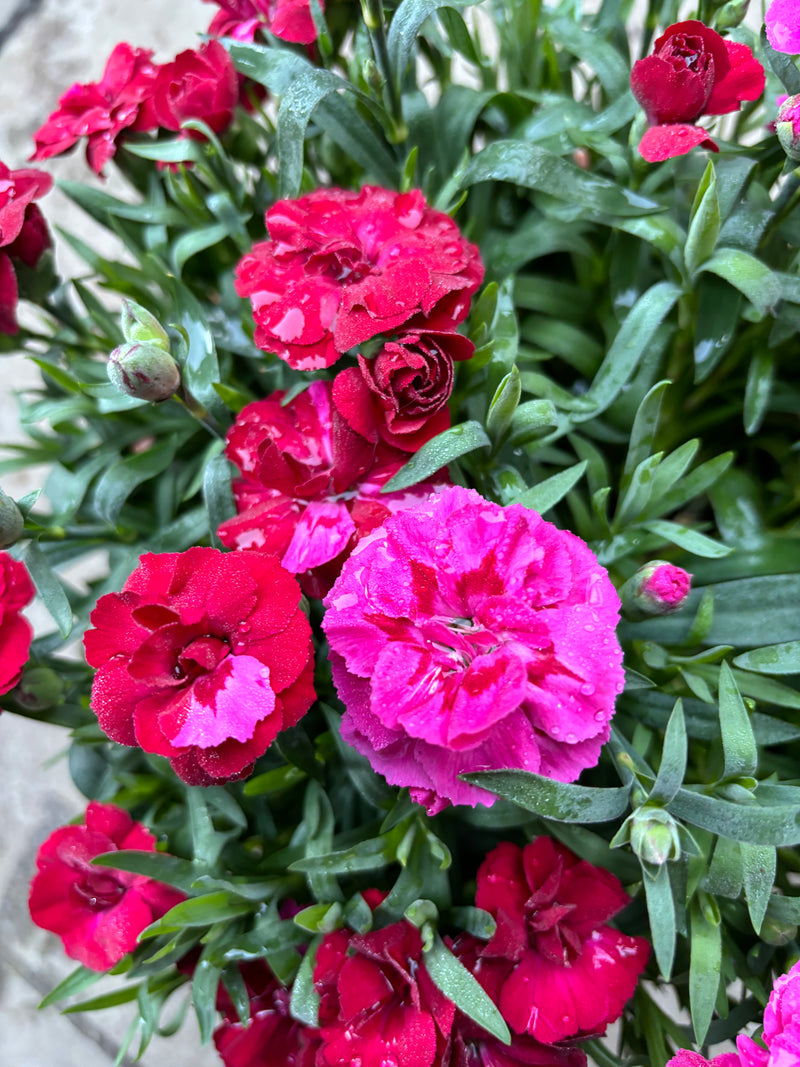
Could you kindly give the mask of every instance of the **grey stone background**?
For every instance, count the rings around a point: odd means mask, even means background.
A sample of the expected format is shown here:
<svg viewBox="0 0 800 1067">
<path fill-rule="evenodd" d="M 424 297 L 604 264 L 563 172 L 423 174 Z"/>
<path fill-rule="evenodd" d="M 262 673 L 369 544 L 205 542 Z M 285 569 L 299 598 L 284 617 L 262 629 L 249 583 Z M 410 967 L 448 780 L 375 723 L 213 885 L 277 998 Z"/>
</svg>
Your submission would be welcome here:
<svg viewBox="0 0 800 1067">
<path fill-rule="evenodd" d="M 83 812 L 86 802 L 72 786 L 64 758 L 67 737 L 62 730 L 3 713 L 0 717 L 0 976 L 0 1067 L 111 1067 L 133 1014 L 129 1006 L 87 1014 L 61 1015 L 57 1005 L 37 1012 L 39 1000 L 76 965 L 63 954 L 60 939 L 33 926 L 27 912 L 27 894 L 37 849 L 49 832 Z M 196 34 L 205 30 L 216 8 L 199 0 L 0 0 L 0 160 L 13 169 L 22 167 L 33 149 L 32 134 L 55 108 L 59 97 L 72 83 L 97 80 L 114 45 L 120 41 L 153 49 L 156 61 L 165 62 L 196 43 Z M 193 1014 L 190 1010 L 179 1036 L 168 1039 L 155 1038 L 140 1062 L 145 1067 L 168 1063 L 173 1067 L 210 1067 L 221 1063 L 213 1048 L 201 1048 Z M 14 392 L 36 384 L 36 369 L 21 357 L 2 357 L 0 372 L 0 442 L 20 440 Z M 87 219 L 55 190 L 41 204 L 49 222 L 87 234 Z M 59 178 L 94 181 L 80 149 L 67 157 L 37 164 Z M 0 479 L 3 489 L 15 497 L 41 485 L 42 472 L 32 469 Z M 70 261 L 63 248 L 55 249 L 62 272 L 68 272 Z M 133 1052 L 122 1063 L 131 1067 L 137 1046 L 134 1041 Z"/>
</svg>

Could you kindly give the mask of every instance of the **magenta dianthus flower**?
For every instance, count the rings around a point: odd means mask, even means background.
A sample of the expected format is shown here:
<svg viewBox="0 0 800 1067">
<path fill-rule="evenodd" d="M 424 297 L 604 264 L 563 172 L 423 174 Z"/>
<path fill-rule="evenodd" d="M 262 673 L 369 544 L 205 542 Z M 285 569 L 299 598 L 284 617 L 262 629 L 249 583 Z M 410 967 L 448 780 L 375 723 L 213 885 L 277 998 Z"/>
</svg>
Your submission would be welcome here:
<svg viewBox="0 0 800 1067">
<path fill-rule="evenodd" d="M 623 687 L 622 654 L 614 633 L 620 602 L 607 574 L 582 540 L 519 505 L 503 508 L 464 488 L 444 487 L 436 497 L 394 515 L 356 547 L 327 598 L 324 626 L 329 640 L 334 681 L 345 707 L 342 734 L 392 784 L 410 787 L 411 796 L 434 813 L 449 804 L 493 804 L 493 794 L 458 779 L 463 773 L 493 769 L 521 768 L 563 781 L 574 781 L 584 768 L 595 765 L 609 733 L 615 698 Z"/>
<path fill-rule="evenodd" d="M 785 974 L 780 976 L 775 982 L 764 1014 L 763 1033 L 764 1048 L 745 1035 L 737 1037 L 737 1047 L 742 1067 L 787 1067 L 791 1064 L 800 1063 L 800 961 Z"/>
</svg>

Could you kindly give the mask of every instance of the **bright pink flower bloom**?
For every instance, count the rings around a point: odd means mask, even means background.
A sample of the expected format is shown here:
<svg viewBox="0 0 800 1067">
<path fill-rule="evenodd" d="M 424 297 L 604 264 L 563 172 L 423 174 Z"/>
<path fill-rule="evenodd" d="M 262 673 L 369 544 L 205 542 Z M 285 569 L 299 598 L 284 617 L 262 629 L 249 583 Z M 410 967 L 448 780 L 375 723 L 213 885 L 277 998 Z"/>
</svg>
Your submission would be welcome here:
<svg viewBox="0 0 800 1067">
<path fill-rule="evenodd" d="M 189 784 L 206 785 L 246 777 L 280 730 L 296 724 L 314 700 L 312 652 L 309 623 L 299 607 L 300 588 L 275 557 L 262 552 L 224 553 L 212 548 L 196 547 L 181 553 L 145 554 L 121 591 L 101 597 L 90 617 L 95 628 L 84 635 L 87 662 L 98 669 L 92 689 L 92 705 L 101 726 L 113 740 L 167 757 L 178 775 Z"/>
<path fill-rule="evenodd" d="M 447 404 L 453 387 L 453 360 L 470 359 L 474 349 L 472 342 L 458 333 L 402 334 L 389 343 L 370 361 L 358 355 L 358 367 L 344 369 L 337 374 L 333 384 L 333 400 L 336 408 L 352 429 L 371 441 L 382 440 L 395 447 L 411 452 L 417 451 L 426 441 L 449 427 L 450 416 Z"/>
<path fill-rule="evenodd" d="M 25 566 L 11 557 L 8 553 L 0 552 L 0 694 L 4 694 L 14 687 L 20 679 L 23 668 L 28 659 L 33 632 L 30 624 L 19 612 L 34 598 L 35 590 Z"/>
<path fill-rule="evenodd" d="M 95 970 L 106 971 L 136 947 L 140 932 L 186 897 L 183 893 L 144 876 L 91 864 L 91 860 L 99 855 L 120 850 L 156 851 L 156 838 L 143 824 L 133 821 L 128 813 L 118 807 L 93 801 L 87 807 L 84 824 L 66 826 L 57 830 L 42 844 L 37 857 L 37 872 L 31 884 L 29 903 L 31 916 L 35 924 L 58 935 L 68 956 Z"/>
<path fill-rule="evenodd" d="M 152 122 L 144 106 L 151 96 L 157 68 L 151 61 L 152 51 L 135 49 L 123 42 L 114 48 L 99 82 L 73 85 L 60 99 L 58 108 L 34 135 L 36 149 L 31 160 L 43 160 L 67 151 L 82 137 L 87 137 L 86 157 L 90 166 L 98 175 L 114 155 L 121 136 L 126 132 L 152 129 Z"/>
<path fill-rule="evenodd" d="M 380 930 L 358 935 L 344 929 L 325 935 L 317 951 L 314 973 L 314 984 L 321 997 L 319 1020 L 323 1044 L 317 1059 L 318 1067 L 349 1067 L 358 1061 L 365 1067 L 386 1062 L 401 1067 L 438 1067 L 450 1033 L 455 1007 L 433 983 L 423 961 L 421 936 L 416 926 L 403 920 Z"/>
<path fill-rule="evenodd" d="M 521 506 L 501 507 L 462 487 L 445 487 L 437 497 L 388 518 L 383 527 L 359 543 L 327 598 L 324 625 L 330 643 L 334 682 L 346 708 L 342 733 L 390 783 L 410 787 L 411 795 L 434 813 L 448 804 L 493 804 L 494 795 L 459 780 L 460 774 L 493 768 L 522 768 L 564 781 L 573 781 L 584 768 L 595 765 L 609 733 L 615 698 L 623 685 L 621 651 L 614 634 L 620 604 L 611 582 L 583 541 Z"/>
<path fill-rule="evenodd" d="M 764 90 L 765 78 L 763 68 L 746 45 L 723 40 L 721 36 L 698 20 L 688 20 L 670 26 L 654 44 L 654 53 L 634 63 L 631 75 L 631 85 L 634 96 L 644 109 L 651 127 L 645 134 L 639 146 L 640 154 L 649 162 L 658 162 L 687 152 L 697 145 L 718 150 L 705 129 L 694 124 L 701 115 L 718 115 L 738 110 L 743 101 L 758 99 Z"/>
<path fill-rule="evenodd" d="M 737 1054 L 725 1053 L 708 1060 L 699 1054 L 688 1050 L 679 1050 L 673 1058 L 668 1061 L 665 1067 L 741 1067 L 741 1062 Z"/>
<path fill-rule="evenodd" d="M 381 494 L 381 489 L 408 459 L 406 454 L 381 443 L 373 444 L 350 429 L 331 403 L 331 382 L 316 381 L 286 405 L 282 405 L 283 391 L 244 407 L 228 434 L 227 454 L 244 475 L 233 483 L 238 515 L 221 525 L 218 536 L 227 547 L 243 549 L 258 548 L 280 556 L 283 567 L 295 574 L 308 596 L 323 597 L 341 570 L 342 563 L 359 539 L 382 524 L 390 514 L 427 496 L 436 486 L 428 482 L 404 492 Z"/>
<path fill-rule="evenodd" d="M 755 1043 L 751 1038 L 741 1035 L 737 1039 L 737 1047 L 742 1067 L 793 1067 L 800 1062 L 800 961 L 785 974 L 779 976 L 775 982 L 765 1011 L 762 1036 L 766 1049 Z"/>
<path fill-rule="evenodd" d="M 501 974 L 493 976 L 499 987 L 498 1007 L 512 1029 L 548 1044 L 579 1036 L 585 1037 L 604 1032 L 608 1024 L 617 1019 L 633 992 L 650 953 L 647 939 L 625 935 L 606 923 L 630 902 L 619 880 L 609 872 L 579 859 L 566 847 L 547 837 L 539 837 L 524 849 L 504 841 L 488 854 L 477 874 L 476 906 L 489 912 L 497 921 L 496 933 L 478 953 L 489 970 L 496 967 Z"/>
<path fill-rule="evenodd" d="M 242 1025 L 233 1006 L 221 985 L 217 1005 L 223 1016 L 223 1021 L 214 1032 L 214 1043 L 225 1067 L 314 1067 L 320 1042 L 318 1032 L 294 1020 L 289 1013 L 290 991 L 281 985 L 262 959 L 239 965 L 250 999 L 250 1021 Z"/>
<path fill-rule="evenodd" d="M 510 1046 L 504 1045 L 460 1012 L 456 1012 L 449 1052 L 442 1061 L 442 1067 L 556 1067 L 586 1067 L 587 1060 L 585 1052 L 577 1047 L 565 1045 L 545 1045 L 526 1034 L 512 1034 Z M 486 944 L 468 934 L 463 934 L 449 947 L 463 965 L 471 972 L 498 1008 L 507 967 L 506 963 L 482 957 L 481 953 Z"/>
<path fill-rule="evenodd" d="M 227 51 L 217 40 L 203 43 L 197 50 L 187 50 L 180 53 L 173 62 L 165 64 L 158 69 L 152 92 L 151 109 L 158 125 L 170 131 L 179 131 L 182 123 L 191 119 L 203 120 L 216 134 L 222 132 L 230 123 L 239 98 L 239 83 L 237 74 Z M 199 133 L 193 132 L 191 136 L 200 137 Z"/>
<path fill-rule="evenodd" d="M 32 201 L 46 194 L 52 186 L 52 178 L 44 172 L 30 168 L 13 171 L 0 162 L 0 333 L 13 334 L 18 332 L 16 309 L 19 294 L 14 261 L 17 260 L 32 268 L 36 266 L 40 257 L 51 244 L 50 236 L 42 214 Z"/>
<path fill-rule="evenodd" d="M 303 44 L 310 44 L 318 37 L 311 13 L 309 0 L 205 0 L 217 4 L 221 10 L 215 15 L 208 30 L 209 34 L 220 36 L 230 36 L 240 40 L 252 41 L 257 31 L 263 29 L 283 40 Z M 325 2 L 320 0 L 320 6 L 324 12 Z"/>
<path fill-rule="evenodd" d="M 765 17 L 767 36 L 772 48 L 780 52 L 795 55 L 800 54 L 800 10 L 796 0 L 772 0 Z"/>
<path fill-rule="evenodd" d="M 256 326 L 255 343 L 265 351 L 275 353 L 296 369 L 309 370 L 330 366 L 346 351 L 380 334 L 402 329 L 415 332 L 451 331 L 467 316 L 470 300 L 484 275 L 477 248 L 464 240 L 451 217 L 427 206 L 419 190 L 402 193 L 367 185 L 359 193 L 335 188 L 319 190 L 298 199 L 279 201 L 265 213 L 270 239 L 256 244 L 238 264 L 236 288 L 240 296 L 251 298 Z"/>
</svg>

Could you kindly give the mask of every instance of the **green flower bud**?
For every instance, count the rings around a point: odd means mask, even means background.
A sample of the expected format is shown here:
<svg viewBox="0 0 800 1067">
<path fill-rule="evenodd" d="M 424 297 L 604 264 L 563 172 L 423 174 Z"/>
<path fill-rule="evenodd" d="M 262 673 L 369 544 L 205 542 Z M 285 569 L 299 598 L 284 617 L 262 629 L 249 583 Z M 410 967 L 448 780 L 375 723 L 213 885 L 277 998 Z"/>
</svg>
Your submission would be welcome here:
<svg viewBox="0 0 800 1067">
<path fill-rule="evenodd" d="M 136 342 L 155 346 L 168 353 L 170 352 L 170 343 L 168 335 L 159 321 L 146 309 L 134 301 L 127 299 L 123 301 L 121 316 L 121 329 L 126 342 Z"/>
<path fill-rule="evenodd" d="M 794 161 L 800 161 L 800 94 L 790 96 L 780 105 L 775 125 L 776 132 L 782 147 L 789 158 Z"/>
<path fill-rule="evenodd" d="M 681 849 L 678 826 L 673 817 L 666 810 L 651 806 L 643 806 L 631 816 L 630 837 L 631 848 L 640 859 L 655 866 L 662 866 L 666 861 L 680 859 Z"/>
<path fill-rule="evenodd" d="M 110 354 L 107 369 L 109 379 L 120 392 L 132 397 L 156 402 L 165 400 L 172 396 L 180 385 L 180 374 L 178 366 L 170 354 L 157 345 L 128 342 L 118 347 Z"/>
<path fill-rule="evenodd" d="M 636 621 L 647 617 L 670 614 L 680 609 L 689 593 L 691 585 L 691 575 L 683 569 L 661 560 L 654 560 L 640 568 L 631 578 L 627 580 L 619 591 L 622 607 L 622 611 L 626 618 Z"/>
<path fill-rule="evenodd" d="M 715 30 L 721 34 L 740 25 L 747 13 L 749 6 L 750 0 L 729 0 L 729 2 L 724 4 L 716 14 L 713 25 Z"/>
<path fill-rule="evenodd" d="M 15 501 L 0 489 L 0 549 L 4 549 L 16 543 L 22 535 L 24 530 L 24 519 Z"/>
<path fill-rule="evenodd" d="M 798 927 L 785 920 L 781 920 L 767 914 L 763 922 L 759 935 L 762 941 L 775 946 L 783 946 L 790 943 L 797 937 Z"/>
<path fill-rule="evenodd" d="M 25 671 L 14 692 L 15 699 L 21 706 L 32 711 L 41 711 L 52 707 L 61 701 L 64 690 L 64 683 L 58 674 L 50 668 L 42 667 L 35 667 Z"/>
</svg>

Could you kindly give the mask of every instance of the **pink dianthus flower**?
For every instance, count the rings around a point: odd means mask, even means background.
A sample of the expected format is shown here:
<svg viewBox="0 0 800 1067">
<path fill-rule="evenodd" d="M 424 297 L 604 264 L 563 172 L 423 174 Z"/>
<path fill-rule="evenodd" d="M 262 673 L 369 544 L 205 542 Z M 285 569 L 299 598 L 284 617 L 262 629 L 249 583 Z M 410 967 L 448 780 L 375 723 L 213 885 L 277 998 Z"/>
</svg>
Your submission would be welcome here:
<svg viewBox="0 0 800 1067">
<path fill-rule="evenodd" d="M 467 317 L 470 299 L 484 277 L 477 247 L 465 241 L 451 217 L 428 206 L 418 189 L 403 193 L 368 185 L 357 192 L 333 188 L 319 189 L 295 200 L 280 200 L 265 213 L 270 240 L 257 243 L 238 264 L 236 286 L 239 296 L 251 298 L 256 326 L 255 342 L 262 350 L 274 353 L 300 371 L 332 366 L 344 352 L 380 334 L 399 329 L 429 333 L 452 330 Z"/>
<path fill-rule="evenodd" d="M 458 779 L 463 773 L 493 769 L 521 768 L 564 781 L 573 781 L 584 768 L 594 765 L 609 734 L 615 698 L 623 685 L 622 654 L 614 633 L 620 603 L 608 576 L 583 541 L 519 505 L 503 508 L 464 488 L 444 487 L 438 496 L 393 516 L 355 548 L 326 600 L 324 627 L 329 640 L 334 681 L 346 709 L 342 724 L 343 735 L 392 784 L 410 787 L 412 797 L 434 813 L 449 804 L 493 804 L 494 795 Z"/>
<path fill-rule="evenodd" d="M 796 0 L 773 0 L 766 12 L 765 21 L 767 36 L 772 48 L 783 53 L 795 55 L 800 54 L 800 10 Z"/>
<path fill-rule="evenodd" d="M 764 1048 L 745 1035 L 737 1037 L 737 1047 L 742 1067 L 785 1067 L 800 1063 L 800 961 L 785 974 L 780 976 L 775 982 L 764 1014 L 763 1033 Z"/>
<path fill-rule="evenodd" d="M 243 474 L 233 485 L 238 514 L 221 525 L 218 536 L 227 547 L 242 549 L 258 548 L 280 556 L 283 567 L 297 576 L 304 592 L 313 597 L 324 596 L 339 573 L 344 560 L 360 538 L 375 529 L 393 512 L 420 500 L 437 487 L 427 482 L 403 492 L 381 493 L 382 488 L 407 460 L 407 453 L 380 442 L 370 442 L 350 428 L 331 402 L 332 382 L 313 381 L 308 388 L 284 406 L 282 391 L 245 406 L 227 436 L 227 455 Z"/>
<path fill-rule="evenodd" d="M 740 1059 L 735 1053 L 724 1053 L 710 1060 L 695 1052 L 686 1050 L 679 1050 L 673 1058 L 668 1061 L 665 1067 L 740 1067 Z"/>
</svg>

